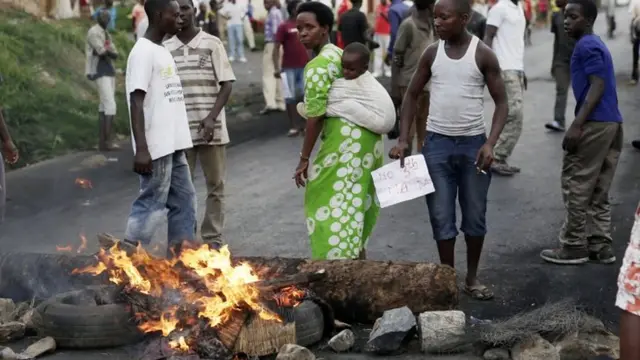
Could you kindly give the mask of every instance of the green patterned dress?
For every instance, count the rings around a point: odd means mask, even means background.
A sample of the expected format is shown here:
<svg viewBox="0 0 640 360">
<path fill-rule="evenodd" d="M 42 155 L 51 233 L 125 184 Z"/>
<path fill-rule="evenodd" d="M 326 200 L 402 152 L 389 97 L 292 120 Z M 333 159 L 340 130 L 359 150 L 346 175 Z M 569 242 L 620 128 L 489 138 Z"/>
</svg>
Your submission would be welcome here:
<svg viewBox="0 0 640 360">
<path fill-rule="evenodd" d="M 313 259 L 356 259 L 364 248 L 375 225 L 379 212 L 379 208 L 371 175 L 372 171 L 382 166 L 384 149 L 382 136 L 337 117 L 327 117 L 324 121 L 320 148 L 308 170 L 309 177 L 305 195 L 305 215 L 311 243 Z M 329 89 L 334 80 L 342 76 L 341 58 L 342 50 L 332 44 L 326 44 L 318 55 L 307 64 L 304 71 L 305 91 L 304 103 L 308 117 L 317 117 L 325 114 Z"/>
</svg>

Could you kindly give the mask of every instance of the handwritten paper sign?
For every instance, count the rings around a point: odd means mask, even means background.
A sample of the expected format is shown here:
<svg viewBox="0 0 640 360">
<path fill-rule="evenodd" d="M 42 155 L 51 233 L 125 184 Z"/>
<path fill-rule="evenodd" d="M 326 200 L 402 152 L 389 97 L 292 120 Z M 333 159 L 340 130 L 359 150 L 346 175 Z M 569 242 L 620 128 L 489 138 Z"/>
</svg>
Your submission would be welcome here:
<svg viewBox="0 0 640 360">
<path fill-rule="evenodd" d="M 375 187 L 380 206 L 383 208 L 420 197 L 435 191 L 424 157 L 425 156 L 419 154 L 405 158 L 404 164 L 404 168 L 400 168 L 400 161 L 395 161 L 386 165 L 372 172 Z"/>
</svg>

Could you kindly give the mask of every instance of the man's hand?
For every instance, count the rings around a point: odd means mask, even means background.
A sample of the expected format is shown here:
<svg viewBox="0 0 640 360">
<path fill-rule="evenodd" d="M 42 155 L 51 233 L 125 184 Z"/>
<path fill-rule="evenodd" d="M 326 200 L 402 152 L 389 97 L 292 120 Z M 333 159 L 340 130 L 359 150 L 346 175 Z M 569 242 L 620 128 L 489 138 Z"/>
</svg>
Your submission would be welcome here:
<svg viewBox="0 0 640 360">
<path fill-rule="evenodd" d="M 524 90 L 527 90 L 528 88 L 528 79 L 526 75 L 527 74 L 523 74 L 523 80 Z"/>
<path fill-rule="evenodd" d="M 214 131 L 215 121 L 213 118 L 207 117 L 203 119 L 199 125 L 198 129 L 198 133 L 202 136 L 203 140 L 207 142 L 208 143 L 212 141 L 214 136 Z"/>
<path fill-rule="evenodd" d="M 398 143 L 391 149 L 389 153 L 389 157 L 392 159 L 399 159 L 401 168 L 405 167 L 404 166 L 404 161 L 405 157 L 410 155 L 409 152 L 409 147 L 407 142 L 405 141 L 398 141 Z"/>
<path fill-rule="evenodd" d="M 493 147 L 490 143 L 485 143 L 479 150 L 477 154 L 476 161 L 476 166 L 478 170 L 488 171 L 494 159 L 493 151 Z"/>
<path fill-rule="evenodd" d="M 395 64 L 398 68 L 403 68 L 404 64 L 404 56 L 400 55 L 394 55 L 393 58 L 393 60 Z"/>
<path fill-rule="evenodd" d="M 133 168 L 134 172 L 140 175 L 151 175 L 153 171 L 153 168 L 151 156 L 148 150 L 146 149 L 144 150 L 140 150 L 136 151 L 134 158 L 134 166 Z"/>
<path fill-rule="evenodd" d="M 388 52 L 385 56 L 385 57 L 384 61 L 385 65 L 390 66 L 392 61 L 392 57 Z"/>
<path fill-rule="evenodd" d="M 562 148 L 569 153 L 573 153 L 577 150 L 578 144 L 583 132 L 582 127 L 574 124 L 572 124 L 567 131 L 563 140 L 562 144 Z"/>
<path fill-rule="evenodd" d="M 12 141 L 8 141 L 3 144 L 3 150 L 2 148 L 4 158 L 6 162 L 10 164 L 14 164 L 18 161 L 19 157 L 19 153 L 17 148 L 13 142 Z"/>
<path fill-rule="evenodd" d="M 305 187 L 306 181 L 308 178 L 308 172 L 309 160 L 304 159 L 300 159 L 300 161 L 297 167 L 296 168 L 293 179 L 295 180 L 296 185 L 298 188 L 303 187 Z"/>
<path fill-rule="evenodd" d="M 274 77 L 278 79 L 282 78 L 281 77 L 281 70 L 276 69 L 274 73 Z"/>
</svg>

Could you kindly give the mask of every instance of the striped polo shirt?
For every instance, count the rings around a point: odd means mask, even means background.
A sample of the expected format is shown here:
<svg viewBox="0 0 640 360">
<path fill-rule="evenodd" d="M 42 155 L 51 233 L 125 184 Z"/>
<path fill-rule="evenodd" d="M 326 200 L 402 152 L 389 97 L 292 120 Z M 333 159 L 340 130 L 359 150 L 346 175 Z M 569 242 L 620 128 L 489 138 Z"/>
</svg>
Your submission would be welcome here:
<svg viewBox="0 0 640 360">
<path fill-rule="evenodd" d="M 208 116 L 214 105 L 220 89 L 220 82 L 235 81 L 234 73 L 223 45 L 220 39 L 201 30 L 189 43 L 185 45 L 176 35 L 165 41 L 164 45 L 173 56 L 182 85 L 192 138 L 194 146 L 201 145 L 223 145 L 229 143 L 229 139 L 224 108 L 217 117 L 215 124 L 213 140 L 209 143 L 205 142 L 198 130 L 201 121 Z"/>
</svg>

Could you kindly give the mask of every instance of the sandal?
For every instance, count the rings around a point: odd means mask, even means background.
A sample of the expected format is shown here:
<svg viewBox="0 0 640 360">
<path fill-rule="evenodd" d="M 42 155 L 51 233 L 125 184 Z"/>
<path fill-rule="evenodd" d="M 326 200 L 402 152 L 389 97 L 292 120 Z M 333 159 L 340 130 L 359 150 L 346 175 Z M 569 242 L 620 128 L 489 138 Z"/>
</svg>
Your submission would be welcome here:
<svg viewBox="0 0 640 360">
<path fill-rule="evenodd" d="M 287 136 L 290 137 L 294 137 L 299 135 L 300 133 L 300 131 L 296 129 L 290 129 L 288 132 Z"/>
<path fill-rule="evenodd" d="M 480 300 L 484 301 L 492 299 L 494 297 L 494 293 L 488 288 L 484 285 L 480 284 L 480 285 L 469 286 L 465 285 L 463 291 L 472 298 L 476 300 Z"/>
</svg>

